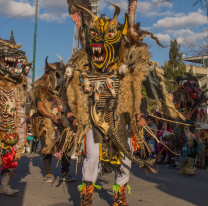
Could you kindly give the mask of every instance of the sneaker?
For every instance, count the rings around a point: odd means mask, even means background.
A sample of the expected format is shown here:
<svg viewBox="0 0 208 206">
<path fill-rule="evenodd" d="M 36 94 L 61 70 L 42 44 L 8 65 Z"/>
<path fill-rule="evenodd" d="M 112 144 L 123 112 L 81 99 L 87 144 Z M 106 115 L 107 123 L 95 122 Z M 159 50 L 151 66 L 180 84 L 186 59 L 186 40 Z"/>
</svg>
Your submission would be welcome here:
<svg viewBox="0 0 208 206">
<path fill-rule="evenodd" d="M 49 175 L 45 175 L 44 180 L 44 182 L 48 183 L 52 183 L 53 182 L 52 178 L 52 174 L 47 174 Z"/>
<path fill-rule="evenodd" d="M 164 160 L 164 161 L 166 164 L 169 160 L 169 156 L 167 154 Z"/>
<path fill-rule="evenodd" d="M 73 177 L 68 173 L 63 173 L 61 176 L 60 180 L 70 182 L 71 181 L 75 181 L 75 178 Z"/>
<path fill-rule="evenodd" d="M 153 155 L 154 159 L 157 155 L 157 152 L 154 152 Z"/>
<path fill-rule="evenodd" d="M 160 162 L 162 160 L 163 156 L 164 155 L 160 155 L 157 160 L 157 162 Z"/>
</svg>

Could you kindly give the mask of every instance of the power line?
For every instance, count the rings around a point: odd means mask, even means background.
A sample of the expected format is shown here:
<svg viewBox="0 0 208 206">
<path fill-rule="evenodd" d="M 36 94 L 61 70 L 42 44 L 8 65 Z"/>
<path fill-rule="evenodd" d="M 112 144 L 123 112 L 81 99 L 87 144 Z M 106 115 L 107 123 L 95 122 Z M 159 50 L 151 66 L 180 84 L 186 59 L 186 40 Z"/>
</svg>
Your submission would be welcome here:
<svg viewBox="0 0 208 206">
<path fill-rule="evenodd" d="M 32 6 L 31 8 L 19 14 L 8 20 L 1 24 L 0 25 L 1 26 L 16 18 L 20 16 L 30 10 L 34 8 L 35 7 L 37 6 L 35 5 L 36 6 Z M 45 2 L 46 1 L 48 0 L 45 0 L 37 4 L 39 5 Z"/>
</svg>

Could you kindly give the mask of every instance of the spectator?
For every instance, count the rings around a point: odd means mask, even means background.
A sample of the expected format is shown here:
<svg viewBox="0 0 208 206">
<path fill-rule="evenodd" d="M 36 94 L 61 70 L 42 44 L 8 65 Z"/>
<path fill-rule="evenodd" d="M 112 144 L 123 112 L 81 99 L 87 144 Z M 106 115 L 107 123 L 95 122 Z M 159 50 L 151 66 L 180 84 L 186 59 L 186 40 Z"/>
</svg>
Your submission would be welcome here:
<svg viewBox="0 0 208 206">
<path fill-rule="evenodd" d="M 152 155 L 149 156 L 149 158 L 150 158 L 156 157 L 157 153 L 157 143 L 155 138 L 150 134 L 146 131 L 145 131 L 144 135 L 147 143 L 152 153 Z M 151 131 L 153 132 L 156 137 L 157 135 L 157 131 L 154 131 L 158 129 L 156 124 L 155 122 L 155 118 L 150 116 L 147 119 L 147 123 L 149 128 L 151 129 L 155 129 Z M 151 156 L 153 155 L 153 157 Z"/>
<path fill-rule="evenodd" d="M 26 123 L 27 133 L 31 133 L 31 123 L 29 115 L 27 115 L 27 117 L 25 121 L 26 121 Z"/>
<path fill-rule="evenodd" d="M 161 130 L 157 132 L 157 137 L 159 140 L 160 132 L 161 131 L 163 127 L 163 123 L 160 119 L 158 119 L 163 117 L 162 116 L 159 112 L 156 111 L 154 114 L 154 116 L 159 117 L 159 118 L 156 118 L 155 117 L 155 122 L 157 125 L 158 130 Z"/>
<path fill-rule="evenodd" d="M 156 111 L 156 109 L 151 109 L 150 114 L 153 115 L 154 115 L 154 114 Z"/>
<path fill-rule="evenodd" d="M 163 124 L 162 131 L 159 132 L 159 140 L 165 145 L 166 145 L 168 141 L 167 138 L 167 136 L 170 134 L 166 131 L 172 132 L 172 129 L 167 122 L 164 122 Z M 165 150 L 166 155 L 164 161 L 165 163 L 169 161 L 169 152 L 167 148 Z M 163 146 L 161 143 L 158 143 L 157 145 L 158 153 L 160 152 Z M 163 158 L 163 154 L 161 154 L 158 158 L 157 162 L 160 162 L 162 159 Z"/>
</svg>

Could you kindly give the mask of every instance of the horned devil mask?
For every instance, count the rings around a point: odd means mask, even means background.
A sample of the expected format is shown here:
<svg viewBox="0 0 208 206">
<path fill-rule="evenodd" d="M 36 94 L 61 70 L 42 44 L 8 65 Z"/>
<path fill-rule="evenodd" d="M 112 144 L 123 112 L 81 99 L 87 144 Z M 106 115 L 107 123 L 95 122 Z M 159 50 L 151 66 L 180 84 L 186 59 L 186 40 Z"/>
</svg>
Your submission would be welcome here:
<svg viewBox="0 0 208 206">
<path fill-rule="evenodd" d="M 110 4 L 115 7 L 115 11 L 113 19 L 109 19 L 103 15 L 100 18 L 86 8 L 79 5 L 74 1 L 74 3 L 70 0 L 68 0 L 69 10 L 71 17 L 74 21 L 78 29 L 82 45 L 86 49 L 91 61 L 91 65 L 95 68 L 102 70 L 103 73 L 108 67 L 111 63 L 116 62 L 116 57 L 120 55 L 120 51 L 122 40 L 126 37 L 129 27 L 128 29 L 129 21 L 129 17 L 127 13 L 125 16 L 125 21 L 124 25 L 120 24 L 117 20 L 117 18 L 120 12 L 120 8 L 116 5 L 111 3 Z M 78 8 L 81 14 L 80 17 L 75 8 Z M 146 35 L 138 39 L 142 40 Z M 131 12 L 135 11 L 133 8 Z M 76 18 L 78 14 L 79 18 Z M 132 15 L 134 19 L 134 15 Z M 88 16 L 89 18 L 85 17 Z"/>
<path fill-rule="evenodd" d="M 54 63 L 49 65 L 48 62 L 48 57 L 46 58 L 45 65 L 45 70 L 49 72 L 49 90 L 53 92 L 59 91 L 59 89 L 61 89 L 62 84 L 64 80 L 64 68 L 63 61 L 61 57 L 57 55 L 59 57 L 60 61 L 60 63 Z"/>
</svg>

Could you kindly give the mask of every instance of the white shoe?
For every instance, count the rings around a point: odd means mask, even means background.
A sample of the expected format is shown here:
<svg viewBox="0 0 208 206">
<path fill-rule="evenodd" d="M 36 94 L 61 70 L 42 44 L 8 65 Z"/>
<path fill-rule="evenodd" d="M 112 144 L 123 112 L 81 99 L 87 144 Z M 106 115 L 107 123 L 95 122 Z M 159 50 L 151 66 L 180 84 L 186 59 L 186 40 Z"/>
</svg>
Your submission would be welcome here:
<svg viewBox="0 0 208 206">
<path fill-rule="evenodd" d="M 166 164 L 169 160 L 169 156 L 167 154 L 164 160 L 164 161 Z"/>
<path fill-rule="evenodd" d="M 160 162 L 162 160 L 163 156 L 164 155 L 160 155 L 157 160 L 157 162 Z"/>
</svg>

